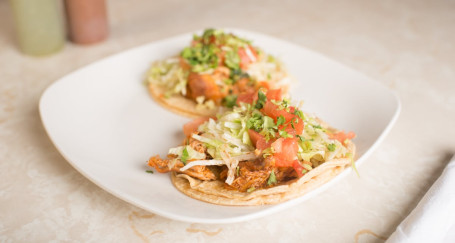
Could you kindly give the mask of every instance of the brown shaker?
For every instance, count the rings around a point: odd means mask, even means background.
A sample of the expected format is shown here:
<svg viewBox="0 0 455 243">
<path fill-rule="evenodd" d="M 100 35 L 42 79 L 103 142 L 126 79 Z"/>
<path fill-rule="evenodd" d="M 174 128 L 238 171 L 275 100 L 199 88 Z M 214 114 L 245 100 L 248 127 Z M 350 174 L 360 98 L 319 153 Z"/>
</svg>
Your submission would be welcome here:
<svg viewBox="0 0 455 243">
<path fill-rule="evenodd" d="M 70 38 L 74 43 L 81 44 L 92 44 L 104 40 L 108 35 L 108 25 L 105 0 L 65 0 L 65 7 Z"/>
</svg>

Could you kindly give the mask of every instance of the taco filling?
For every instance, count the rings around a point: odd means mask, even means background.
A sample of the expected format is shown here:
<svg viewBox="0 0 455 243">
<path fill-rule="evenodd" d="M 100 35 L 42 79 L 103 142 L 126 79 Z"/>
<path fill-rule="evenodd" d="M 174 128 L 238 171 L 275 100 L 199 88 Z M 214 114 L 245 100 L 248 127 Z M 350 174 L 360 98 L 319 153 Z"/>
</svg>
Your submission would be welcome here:
<svg viewBox="0 0 455 243">
<path fill-rule="evenodd" d="M 270 88 L 286 88 L 289 82 L 289 78 L 281 63 L 272 56 L 265 53 L 249 41 L 230 33 L 226 33 L 222 30 L 216 29 L 206 29 L 202 35 L 194 35 L 191 44 L 183 49 L 178 56 L 153 63 L 147 75 L 147 81 L 150 91 L 155 98 L 169 107 L 177 109 L 182 106 L 181 101 L 172 98 L 183 98 L 192 103 L 180 111 L 204 115 L 216 110 L 220 106 L 231 108 L 236 105 L 236 100 L 240 94 L 253 93 L 261 87 Z"/>
<path fill-rule="evenodd" d="M 212 188 L 218 188 L 224 192 L 218 197 L 228 197 L 231 192 L 236 198 L 261 191 L 266 191 L 272 188 L 292 184 L 309 174 L 312 178 L 318 174 L 319 167 L 342 169 L 350 164 L 354 155 L 354 146 L 350 140 L 356 136 L 353 132 L 346 133 L 331 128 L 314 116 L 304 113 L 287 99 L 283 98 L 280 90 L 271 90 L 261 89 L 253 94 L 240 96 L 237 102 L 238 106 L 229 111 L 214 118 L 199 118 L 187 124 L 183 128 L 186 137 L 183 145 L 169 150 L 168 157 L 163 159 L 158 156 L 150 158 L 148 164 L 159 172 L 174 172 L 174 176 L 185 177 L 192 188 L 186 189 L 194 189 L 200 185 L 205 185 L 198 199 L 205 200 L 205 196 L 211 194 L 220 194 Z M 337 161 L 336 165 L 328 166 L 333 161 Z M 220 201 L 206 200 L 215 203 Z M 177 187 L 185 193 L 184 189 Z"/>
</svg>

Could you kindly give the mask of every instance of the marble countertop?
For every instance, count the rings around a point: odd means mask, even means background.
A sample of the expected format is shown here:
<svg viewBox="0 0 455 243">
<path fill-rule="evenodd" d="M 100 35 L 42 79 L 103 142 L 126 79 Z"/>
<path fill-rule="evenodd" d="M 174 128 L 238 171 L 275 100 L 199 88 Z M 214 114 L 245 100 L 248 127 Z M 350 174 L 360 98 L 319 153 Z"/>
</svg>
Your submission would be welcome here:
<svg viewBox="0 0 455 243">
<path fill-rule="evenodd" d="M 102 43 L 88 46 L 80 46 L 68 43 L 60 53 L 44 58 L 29 57 L 18 52 L 8 0 L 0 0 L 0 242 L 47 242 L 52 240 L 68 242 L 173 242 L 178 241 L 201 242 L 207 241 L 222 242 L 246 241 L 257 242 L 290 242 L 302 240 L 313 242 L 383 242 L 412 209 L 439 175 L 455 150 L 455 5 L 454 1 L 372 1 L 346 0 L 329 2 L 321 1 L 190 1 L 130 1 L 108 0 L 111 31 L 109 39 Z M 403 109 L 392 131 L 359 169 L 360 177 L 352 173 L 321 194 L 301 204 L 276 214 L 242 223 L 217 225 L 195 224 L 175 221 L 147 212 L 114 197 L 89 181 L 68 164 L 51 143 L 42 125 L 38 110 L 38 101 L 43 91 L 58 78 L 99 59 L 129 48 L 182 33 L 211 26 L 242 28 L 264 33 L 310 48 L 359 71 L 389 87 L 399 95 Z"/>
</svg>

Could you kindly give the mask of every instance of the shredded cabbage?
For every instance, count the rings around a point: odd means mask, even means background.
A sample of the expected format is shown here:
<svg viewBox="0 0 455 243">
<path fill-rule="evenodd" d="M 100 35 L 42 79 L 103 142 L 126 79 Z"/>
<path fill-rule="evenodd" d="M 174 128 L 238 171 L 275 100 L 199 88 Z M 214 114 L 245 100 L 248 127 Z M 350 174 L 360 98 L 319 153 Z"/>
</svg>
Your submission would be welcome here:
<svg viewBox="0 0 455 243">
<path fill-rule="evenodd" d="M 186 147 L 188 153 L 188 157 L 187 160 L 202 160 L 206 158 L 206 157 L 205 153 L 201 153 L 195 150 L 190 146 L 186 145 L 188 146 L 181 146 L 174 148 L 169 149 L 169 154 L 177 155 L 178 157 L 176 158 L 181 158 L 182 156 L 183 151 Z"/>
<path fill-rule="evenodd" d="M 188 71 L 185 71 L 181 68 L 177 58 L 170 58 L 163 61 L 158 61 L 152 64 L 152 66 L 149 70 L 147 76 L 147 82 L 149 83 L 156 84 L 165 88 L 165 96 L 169 97 L 170 96 L 176 94 L 180 94 L 185 96 L 187 92 L 187 83 Z"/>
</svg>

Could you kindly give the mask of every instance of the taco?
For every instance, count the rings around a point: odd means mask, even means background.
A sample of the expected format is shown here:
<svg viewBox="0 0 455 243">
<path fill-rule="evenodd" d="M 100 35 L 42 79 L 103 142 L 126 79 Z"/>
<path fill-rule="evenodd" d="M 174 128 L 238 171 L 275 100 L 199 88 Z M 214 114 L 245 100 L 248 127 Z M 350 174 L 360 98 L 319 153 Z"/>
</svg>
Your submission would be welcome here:
<svg viewBox="0 0 455 243">
<path fill-rule="evenodd" d="M 267 54 L 247 40 L 241 38 L 233 34 L 217 29 L 206 29 L 202 35 L 194 35 L 191 44 L 183 49 L 178 55 L 167 59 L 154 62 L 148 72 L 146 81 L 150 93 L 155 100 L 172 111 L 189 116 L 211 116 L 219 112 L 219 107 L 231 108 L 236 104 L 236 100 L 239 95 L 247 93 L 253 93 L 261 87 L 287 89 L 290 79 L 282 64 L 271 55 Z"/>
<path fill-rule="evenodd" d="M 171 172 L 172 182 L 178 190 L 193 198 L 220 205 L 258 205 L 279 203 L 302 195 L 327 182 L 353 163 L 355 152 L 355 146 L 351 140 L 356 135 L 352 132 L 346 133 L 330 127 L 315 116 L 304 113 L 287 99 L 282 97 L 280 90 L 269 90 L 261 89 L 249 97 L 245 95 L 240 96 L 236 107 L 214 118 L 199 118 L 187 124 L 183 128 L 186 137 L 182 146 L 171 148 L 167 158 L 163 159 L 158 156 L 151 157 L 147 163 L 159 172 Z"/>
</svg>

